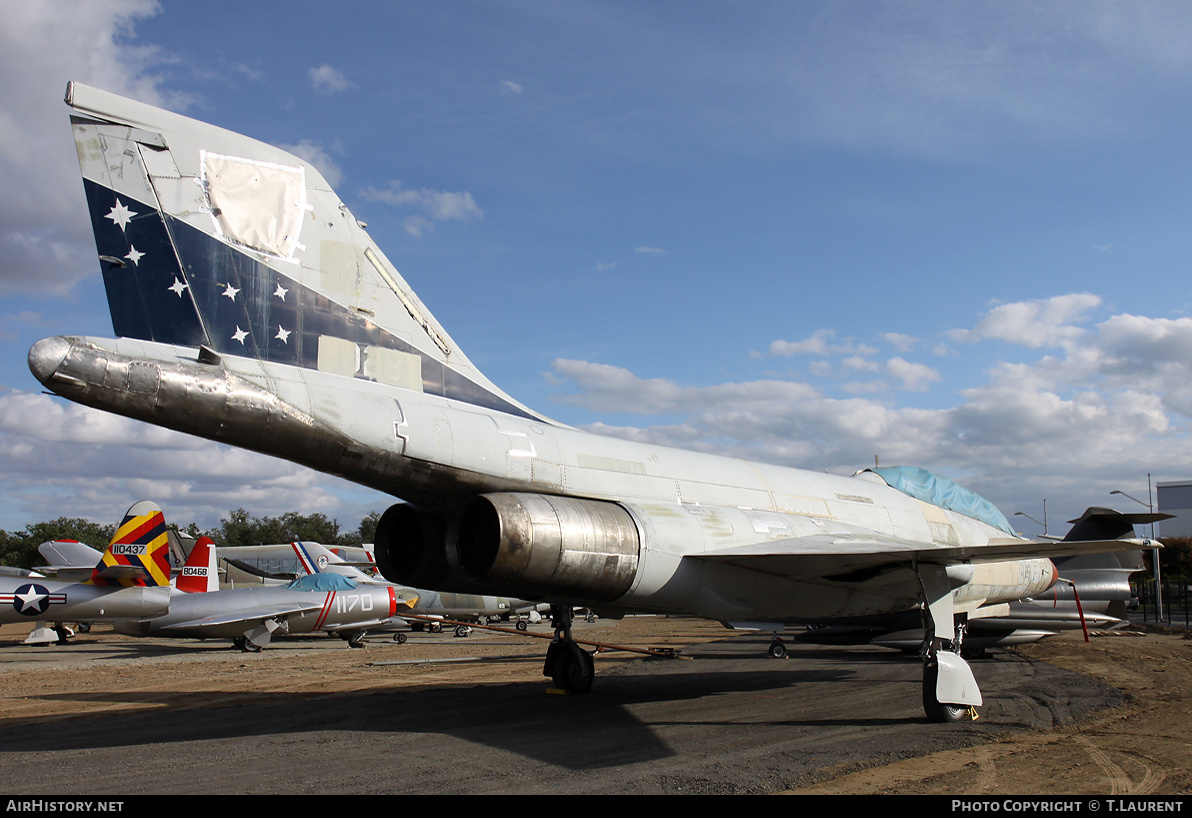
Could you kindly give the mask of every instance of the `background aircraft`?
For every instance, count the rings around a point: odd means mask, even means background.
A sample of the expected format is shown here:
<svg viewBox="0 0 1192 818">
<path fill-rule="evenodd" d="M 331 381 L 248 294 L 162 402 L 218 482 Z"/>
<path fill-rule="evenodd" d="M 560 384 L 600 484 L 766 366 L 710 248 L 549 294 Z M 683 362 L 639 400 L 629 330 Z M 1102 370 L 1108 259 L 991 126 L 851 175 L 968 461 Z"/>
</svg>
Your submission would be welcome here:
<svg viewBox="0 0 1192 818">
<path fill-rule="evenodd" d="M 1055 561 L 1060 581 L 1042 596 L 1010 602 L 1002 610 L 993 606 L 981 610 L 981 617 L 970 617 L 964 645 L 965 656 L 981 656 L 989 647 L 1025 644 L 1069 630 L 1090 629 L 1115 629 L 1129 624 L 1128 611 L 1134 594 L 1129 581 L 1130 575 L 1144 568 L 1141 551 L 1076 556 Z M 873 644 L 909 652 L 919 650 L 924 638 L 921 619 L 917 612 L 905 612 L 897 615 L 820 623 L 797 637 L 802 641 L 824 644 Z"/>
<path fill-rule="evenodd" d="M 417 596 L 398 593 L 394 587 L 361 585 L 345 577 L 320 575 L 300 578 L 286 585 L 218 590 L 216 549 L 210 538 L 202 537 L 196 543 L 179 578 L 167 612 L 151 619 L 114 621 L 116 631 L 129 635 L 195 638 L 227 638 L 244 651 L 255 652 L 268 645 L 274 634 L 306 634 L 322 631 L 345 638 L 351 646 L 358 647 L 367 629 L 386 626 L 391 619 L 417 602 Z"/>
<path fill-rule="evenodd" d="M 137 621 L 161 615 L 168 611 L 170 602 L 167 530 L 161 510 L 151 502 L 143 501 L 131 506 L 103 554 L 87 547 L 87 551 L 100 557 L 93 566 L 62 575 L 76 577 L 75 581 L 58 581 L 36 577 L 20 578 L 0 577 L 0 622 L 55 622 L 54 629 L 39 625 L 30 636 L 28 643 L 60 641 L 65 637 L 64 623 L 119 620 Z M 72 552 L 75 557 L 87 552 Z"/>
<path fill-rule="evenodd" d="M 536 614 L 540 606 L 530 601 L 487 595 L 453 593 L 404 587 L 399 585 L 396 589 L 418 596 L 418 602 L 410 611 L 415 614 L 459 620 L 478 621 L 483 625 L 492 620 L 505 619 L 516 613 Z M 321 544 L 310 542 L 298 542 L 291 544 L 303 571 L 308 574 L 334 573 L 346 576 L 361 584 L 393 585 L 373 577 L 343 559 Z"/>
<path fill-rule="evenodd" d="M 1056 577 L 1048 557 L 1124 548 L 1103 540 L 1134 533 L 1107 526 L 1088 541 L 1028 541 L 1017 536 L 1001 514 L 975 495 L 924 469 L 875 469 L 843 477 L 599 436 L 557 424 L 517 402 L 492 384 L 456 345 L 314 167 L 284 150 L 163 110 L 72 82 L 66 96 L 117 340 L 66 336 L 42 339 L 29 351 L 30 370 L 50 391 L 84 404 L 305 464 L 403 498 L 382 516 L 376 532 L 377 563 L 386 578 L 407 586 L 506 594 L 551 602 L 557 632 L 543 671 L 564 688 L 581 693 L 592 685 L 593 661 L 570 637 L 572 605 L 614 614 L 640 610 L 694 614 L 738 625 L 778 630 L 792 622 L 926 610 L 928 637 L 923 689 L 926 714 L 934 720 L 958 720 L 982 701 L 976 681 L 959 653 L 969 612 L 1043 592 Z"/>
</svg>

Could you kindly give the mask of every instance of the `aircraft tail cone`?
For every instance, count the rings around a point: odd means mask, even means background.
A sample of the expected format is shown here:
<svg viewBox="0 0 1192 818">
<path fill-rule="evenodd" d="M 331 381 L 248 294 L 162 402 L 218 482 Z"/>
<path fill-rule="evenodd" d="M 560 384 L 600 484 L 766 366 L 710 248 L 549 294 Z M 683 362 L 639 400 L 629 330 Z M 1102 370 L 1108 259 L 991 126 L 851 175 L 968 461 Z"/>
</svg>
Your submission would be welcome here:
<svg viewBox="0 0 1192 818">
<path fill-rule="evenodd" d="M 28 355 L 28 365 L 33 375 L 44 385 L 50 387 L 50 380 L 71 349 L 71 344 L 65 337 L 56 336 L 39 340 L 31 348 Z"/>
</svg>

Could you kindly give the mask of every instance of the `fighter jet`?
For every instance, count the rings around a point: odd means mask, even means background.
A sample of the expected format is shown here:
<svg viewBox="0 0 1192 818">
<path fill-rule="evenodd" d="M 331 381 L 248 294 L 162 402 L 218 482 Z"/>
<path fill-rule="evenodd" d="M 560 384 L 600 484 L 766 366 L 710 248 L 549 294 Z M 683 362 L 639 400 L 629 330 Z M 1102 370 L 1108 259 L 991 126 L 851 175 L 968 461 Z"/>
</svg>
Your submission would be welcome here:
<svg viewBox="0 0 1192 818">
<path fill-rule="evenodd" d="M 322 631 L 343 637 L 351 647 L 361 647 L 361 640 L 368 629 L 387 625 L 391 619 L 417 603 L 416 595 L 399 593 L 394 587 L 362 586 L 343 576 L 321 575 L 300 578 L 286 585 L 219 590 L 216 573 L 217 557 L 215 544 L 203 536 L 196 543 L 179 578 L 167 612 L 151 619 L 113 621 L 114 630 L 127 635 L 194 638 L 227 638 L 244 651 L 257 652 L 269 644 L 274 634 L 308 634 Z"/>
<path fill-rule="evenodd" d="M 533 616 L 540 606 L 530 601 L 487 595 L 443 593 L 425 589 L 408 588 L 398 585 L 396 589 L 418 596 L 418 603 L 409 611 L 417 615 L 430 616 L 455 620 L 477 621 L 483 624 L 519 613 Z M 386 586 L 394 584 L 373 577 L 343 559 L 321 544 L 312 542 L 296 542 L 291 544 L 302 571 L 306 574 L 331 573 L 345 576 L 362 585 L 372 584 Z"/>
<path fill-rule="evenodd" d="M 27 641 L 33 643 L 64 641 L 64 623 L 121 620 L 138 621 L 162 615 L 168 611 L 170 600 L 167 531 L 161 510 L 151 502 L 139 502 L 130 507 L 107 548 L 92 567 L 77 581 L 57 581 L 38 577 L 18 578 L 0 577 L 0 622 L 56 623 L 52 628 L 39 624 Z"/>
<path fill-rule="evenodd" d="M 378 566 L 387 579 L 411 587 L 502 594 L 552 602 L 556 639 L 548 650 L 544 671 L 562 689 L 583 693 L 593 684 L 593 659 L 570 636 L 572 605 L 615 616 L 630 611 L 693 614 L 738 626 L 780 631 L 787 623 L 924 609 L 928 628 L 922 699 L 929 719 L 964 719 L 982 702 L 978 686 L 960 651 L 967 614 L 983 606 L 1041 594 L 1056 577 L 1050 556 L 1138 547 L 1116 542 L 1029 541 L 1018 536 L 995 508 L 951 482 L 921 470 L 873 469 L 845 477 L 600 436 L 556 423 L 505 394 L 469 360 L 313 165 L 279 147 L 73 82 L 66 94 L 116 339 L 64 336 L 43 339 L 29 351 L 30 370 L 49 391 L 83 404 L 300 463 L 401 498 L 380 519 L 375 538 Z"/>
</svg>

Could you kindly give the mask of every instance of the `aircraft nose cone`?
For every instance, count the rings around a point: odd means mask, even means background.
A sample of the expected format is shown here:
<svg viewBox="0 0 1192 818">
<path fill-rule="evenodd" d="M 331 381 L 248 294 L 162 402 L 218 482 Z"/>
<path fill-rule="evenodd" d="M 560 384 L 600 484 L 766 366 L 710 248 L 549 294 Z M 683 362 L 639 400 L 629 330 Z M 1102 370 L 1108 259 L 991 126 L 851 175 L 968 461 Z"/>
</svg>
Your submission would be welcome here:
<svg viewBox="0 0 1192 818">
<path fill-rule="evenodd" d="M 71 342 L 61 335 L 40 340 L 31 347 L 28 356 L 28 365 L 33 375 L 43 384 L 49 386 L 49 379 L 61 364 L 71 349 Z"/>
</svg>

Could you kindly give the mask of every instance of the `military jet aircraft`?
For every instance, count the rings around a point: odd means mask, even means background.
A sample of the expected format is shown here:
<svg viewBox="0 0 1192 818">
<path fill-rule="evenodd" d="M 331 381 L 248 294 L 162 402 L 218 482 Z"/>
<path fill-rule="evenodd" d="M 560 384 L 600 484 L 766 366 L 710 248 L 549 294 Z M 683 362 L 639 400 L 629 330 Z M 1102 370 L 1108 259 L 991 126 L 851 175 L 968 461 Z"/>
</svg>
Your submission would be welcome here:
<svg viewBox="0 0 1192 818">
<path fill-rule="evenodd" d="M 62 575 L 79 577 L 74 581 L 49 580 L 39 577 L 16 578 L 0 577 L 0 622 L 56 623 L 52 629 L 40 623 L 27 641 L 31 643 L 62 641 L 65 634 L 63 623 L 120 620 L 138 621 L 162 615 L 169 609 L 170 598 L 167 532 L 163 515 L 157 506 L 149 502 L 139 502 L 129 508 L 107 548 L 91 567 Z M 98 555 L 92 548 L 88 552 Z"/>
<path fill-rule="evenodd" d="M 391 586 L 363 586 L 345 577 L 332 575 L 319 575 L 300 578 L 286 585 L 220 590 L 218 584 L 216 547 L 209 538 L 202 537 L 196 543 L 180 575 L 167 612 L 150 619 L 113 621 L 115 631 L 129 635 L 193 638 L 229 638 L 238 648 L 255 653 L 269 644 L 274 634 L 307 634 L 321 631 L 344 637 L 352 647 L 359 647 L 367 629 L 388 625 L 391 619 L 417 603 L 417 595 L 399 592 Z"/>
<path fill-rule="evenodd" d="M 419 601 L 410 611 L 414 614 L 434 616 L 456 620 L 477 621 L 483 624 L 490 620 L 506 618 L 515 613 L 535 613 L 539 605 L 529 601 L 488 595 L 453 593 L 397 586 L 398 589 L 416 595 Z M 343 575 L 361 584 L 389 585 L 393 583 L 376 579 L 343 559 L 321 544 L 312 542 L 296 542 L 291 544 L 303 572 L 307 574 L 332 573 Z"/>
<path fill-rule="evenodd" d="M 584 692 L 593 684 L 593 659 L 570 637 L 571 606 L 589 607 L 609 616 L 635 610 L 692 614 L 736 625 L 777 630 L 792 622 L 925 609 L 929 633 L 922 697 L 929 719 L 962 719 L 982 702 L 978 685 L 959 651 L 968 612 L 1044 591 L 1056 576 L 1049 557 L 1132 547 L 1119 542 L 1034 542 L 1019 537 L 996 509 L 945 480 L 921 471 L 867 470 L 847 478 L 606 437 L 561 425 L 519 403 L 485 377 L 446 332 L 316 169 L 292 153 L 223 129 L 73 82 L 66 94 L 116 339 L 64 336 L 42 339 L 29 350 L 29 368 L 44 386 L 65 399 L 290 460 L 402 498 L 381 517 L 375 539 L 378 566 L 387 579 L 407 586 L 504 594 L 551 602 L 557 637 L 548 650 L 544 672 L 567 691 Z"/>
</svg>

